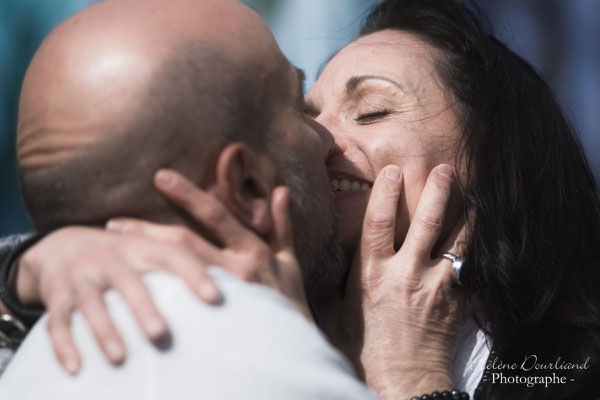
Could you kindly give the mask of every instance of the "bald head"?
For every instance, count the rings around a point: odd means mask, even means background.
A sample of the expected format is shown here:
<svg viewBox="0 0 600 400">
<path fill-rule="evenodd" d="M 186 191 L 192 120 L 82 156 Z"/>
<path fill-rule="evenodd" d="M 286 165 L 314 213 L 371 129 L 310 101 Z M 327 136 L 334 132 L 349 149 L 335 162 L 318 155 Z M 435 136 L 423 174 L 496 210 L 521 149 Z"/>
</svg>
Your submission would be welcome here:
<svg viewBox="0 0 600 400">
<path fill-rule="evenodd" d="M 19 124 L 19 157 L 24 166 L 44 164 L 44 156 L 62 156 L 64 151 L 102 139 L 107 127 L 113 131 L 142 106 L 143 95 L 167 61 L 171 61 L 175 52 L 187 52 L 186 45 L 206 43 L 221 51 L 231 63 L 258 75 L 272 73 L 267 68 L 280 66 L 283 58 L 269 31 L 258 15 L 238 2 L 230 0 L 105 0 L 77 14 L 60 25 L 44 42 L 31 63 L 22 89 Z M 28 139 L 40 131 L 61 133 L 57 135 L 46 134 L 44 140 L 35 140 L 37 146 L 28 145 Z M 43 145 L 45 151 L 35 151 Z M 203 73 L 210 73 L 209 65 Z"/>
<path fill-rule="evenodd" d="M 21 188 L 24 202 L 35 227 L 42 230 L 73 223 L 99 224 L 116 214 L 150 218 L 166 209 L 166 203 L 151 189 L 152 174 L 160 167 L 175 168 L 200 183 L 207 177 L 212 155 L 225 143 L 235 140 L 244 141 L 258 148 L 265 146 L 269 122 L 279 97 L 289 95 L 288 74 L 289 64 L 282 55 L 267 27 L 253 11 L 233 0 L 105 0 L 75 15 L 52 32 L 37 52 L 26 74 L 20 102 L 17 146 Z"/>
</svg>

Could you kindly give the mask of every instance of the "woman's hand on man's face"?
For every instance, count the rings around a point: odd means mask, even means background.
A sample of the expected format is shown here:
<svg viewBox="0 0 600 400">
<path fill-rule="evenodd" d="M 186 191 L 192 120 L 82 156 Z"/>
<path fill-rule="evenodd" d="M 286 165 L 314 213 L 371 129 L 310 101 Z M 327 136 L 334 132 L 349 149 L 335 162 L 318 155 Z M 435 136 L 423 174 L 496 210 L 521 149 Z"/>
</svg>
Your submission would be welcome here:
<svg viewBox="0 0 600 400">
<path fill-rule="evenodd" d="M 117 290 L 129 306 L 149 340 L 158 341 L 167 334 L 168 329 L 142 280 L 143 273 L 158 270 L 166 270 L 180 277 L 201 300 L 213 304 L 219 301 L 221 293 L 206 270 L 207 266 L 216 265 L 225 268 L 242 279 L 267 285 L 290 297 L 304 315 L 311 319 L 304 291 L 302 275 L 294 253 L 291 222 L 288 215 L 289 193 L 285 187 L 277 187 L 272 194 L 271 212 L 274 226 L 267 243 L 242 225 L 214 195 L 202 191 L 181 175 L 166 171 L 167 180 L 156 179 L 157 188 L 173 202 L 177 204 L 223 244 L 223 248 L 214 245 L 187 228 L 180 226 L 156 224 L 140 220 L 120 218 L 109 221 L 106 231 L 88 227 L 66 227 L 50 234 L 26 252 L 19 262 L 16 291 L 20 300 L 27 304 L 42 302 L 46 307 L 48 314 L 48 329 L 57 358 L 69 373 L 76 374 L 81 366 L 80 356 L 71 336 L 70 327 L 71 313 L 79 309 L 87 320 L 104 354 L 113 363 L 122 363 L 126 356 L 125 345 L 111 319 L 103 299 L 103 292 L 111 288 Z"/>
<path fill-rule="evenodd" d="M 351 342 L 349 350 L 368 384 L 383 397 L 399 398 L 451 388 L 450 367 L 454 353 L 461 308 L 461 293 L 451 285 L 451 262 L 442 258 L 432 258 L 431 253 L 442 229 L 446 206 L 450 197 L 453 173 L 449 165 L 440 165 L 430 173 L 405 240 L 399 251 L 394 250 L 395 225 L 398 202 L 402 188 L 402 178 L 399 168 L 389 165 L 380 172 L 374 184 L 364 220 L 361 241 L 353 261 L 344 302 L 344 321 Z M 464 256 L 464 223 L 460 222 L 442 249 Z"/>
</svg>

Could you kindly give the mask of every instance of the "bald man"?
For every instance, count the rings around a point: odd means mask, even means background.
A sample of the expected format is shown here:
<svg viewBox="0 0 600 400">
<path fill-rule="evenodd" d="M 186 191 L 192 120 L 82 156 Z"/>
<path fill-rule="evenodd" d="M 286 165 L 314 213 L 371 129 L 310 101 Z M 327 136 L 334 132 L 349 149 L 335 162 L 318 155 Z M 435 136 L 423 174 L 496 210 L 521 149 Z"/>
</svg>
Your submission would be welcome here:
<svg viewBox="0 0 600 400">
<path fill-rule="evenodd" d="M 199 229 L 154 190 L 151 177 L 158 168 L 174 168 L 221 199 L 237 218 L 260 237 L 272 237 L 276 228 L 268 212 L 273 190 L 281 182 L 289 187 L 296 248 L 306 281 L 336 286 L 342 275 L 328 180 L 323 163 L 314 163 L 311 157 L 328 149 L 327 139 L 303 116 L 301 84 L 297 72 L 281 53 L 261 18 L 244 6 L 232 0 L 104 0 L 67 20 L 45 40 L 29 67 L 22 90 L 19 114 L 18 157 L 23 201 L 37 231 L 46 231 L 66 225 L 102 225 L 111 217 L 126 215 L 163 223 L 184 225 Z M 79 313 L 74 316 L 73 331 L 85 363 L 76 378 L 64 372 L 53 355 L 45 326 L 54 320 L 38 321 L 0 381 L 0 398 L 122 399 L 203 398 L 291 399 L 372 398 L 372 393 L 355 377 L 349 364 L 286 298 L 265 287 L 244 283 L 221 271 L 211 271 L 223 293 L 223 305 L 214 309 L 199 302 L 181 281 L 167 274 L 150 275 L 146 281 L 160 310 L 167 317 L 172 336 L 157 349 L 147 342 L 119 297 L 110 292 L 106 300 L 130 352 L 127 362 L 117 369 L 106 362 Z M 146 248 L 149 253 L 164 257 L 169 248 L 155 244 Z M 81 230 L 93 244 L 94 230 Z M 109 345 L 104 350 L 110 355 L 115 349 Z"/>
</svg>

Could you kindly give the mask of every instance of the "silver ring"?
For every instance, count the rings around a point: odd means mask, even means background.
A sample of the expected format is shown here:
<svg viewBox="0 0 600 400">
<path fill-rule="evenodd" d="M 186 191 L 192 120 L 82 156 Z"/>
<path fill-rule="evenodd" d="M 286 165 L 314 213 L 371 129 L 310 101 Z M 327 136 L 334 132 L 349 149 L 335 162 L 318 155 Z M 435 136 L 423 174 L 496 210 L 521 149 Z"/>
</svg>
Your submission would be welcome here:
<svg viewBox="0 0 600 400">
<path fill-rule="evenodd" d="M 461 257 L 452 253 L 446 252 L 442 254 L 442 257 L 452 261 L 451 274 L 452 282 L 457 285 L 462 285 L 469 279 L 470 271 L 466 258 Z"/>
</svg>

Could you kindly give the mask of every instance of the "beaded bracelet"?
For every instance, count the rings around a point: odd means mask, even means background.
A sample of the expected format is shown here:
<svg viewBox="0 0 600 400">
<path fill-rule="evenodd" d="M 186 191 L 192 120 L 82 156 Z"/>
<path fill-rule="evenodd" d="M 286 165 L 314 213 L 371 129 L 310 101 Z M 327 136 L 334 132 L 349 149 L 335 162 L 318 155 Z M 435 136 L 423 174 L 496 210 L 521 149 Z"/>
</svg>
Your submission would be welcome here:
<svg viewBox="0 0 600 400">
<path fill-rule="evenodd" d="M 447 400 L 469 400 L 470 398 L 469 393 L 459 391 L 455 389 L 451 391 L 435 392 L 430 394 L 426 394 L 419 397 L 413 397 L 409 400 L 438 400 L 442 399 Z"/>
<path fill-rule="evenodd" d="M 15 317 L 28 327 L 31 327 L 43 313 L 44 309 L 40 307 L 35 308 L 23 306 L 18 300 L 14 298 L 9 289 L 8 282 L 11 267 L 14 262 L 23 252 L 27 250 L 43 237 L 45 235 L 36 234 L 19 244 L 5 259 L 0 268 L 0 299 Z"/>
</svg>

